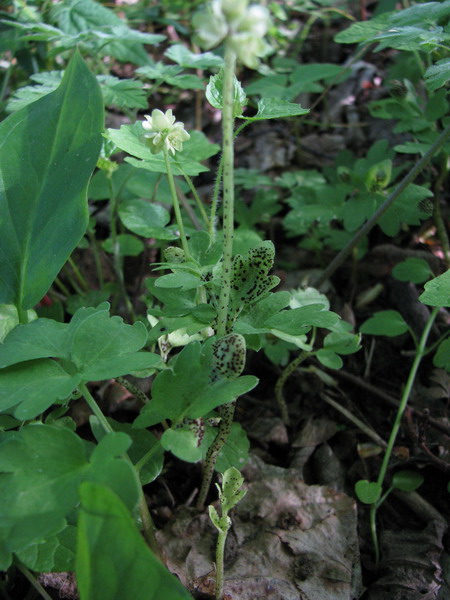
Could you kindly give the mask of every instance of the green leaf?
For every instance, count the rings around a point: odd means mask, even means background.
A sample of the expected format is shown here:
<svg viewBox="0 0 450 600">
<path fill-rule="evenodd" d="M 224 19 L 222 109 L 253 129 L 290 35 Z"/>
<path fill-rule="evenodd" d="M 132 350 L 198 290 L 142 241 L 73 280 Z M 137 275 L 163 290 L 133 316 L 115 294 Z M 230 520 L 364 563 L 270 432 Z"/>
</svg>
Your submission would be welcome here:
<svg viewBox="0 0 450 600">
<path fill-rule="evenodd" d="M 50 10 L 50 19 L 65 33 L 75 37 L 75 41 L 83 41 L 91 50 L 101 55 L 111 55 L 122 61 L 135 63 L 140 65 L 148 64 L 149 58 L 142 44 L 154 44 L 166 38 L 164 36 L 144 33 L 128 28 L 125 22 L 112 11 L 94 0 L 65 0 L 64 3 L 53 4 Z"/>
<path fill-rule="evenodd" d="M 440 344 L 435 355 L 433 359 L 433 365 L 439 368 L 442 368 L 449 372 L 450 372 L 450 339 L 446 339 Z"/>
<path fill-rule="evenodd" d="M 162 447 L 184 461 L 189 462 L 198 462 L 202 457 L 202 452 L 199 445 L 198 435 L 192 430 L 187 427 L 182 428 L 168 429 L 162 434 L 161 441 Z"/>
<path fill-rule="evenodd" d="M 333 351 L 328 349 L 321 349 L 317 351 L 316 356 L 320 363 L 329 368 L 338 370 L 343 367 L 343 362 L 340 356 Z"/>
<path fill-rule="evenodd" d="M 399 312 L 394 310 L 388 310 L 375 313 L 374 316 L 363 323 L 360 329 L 361 333 L 372 335 L 384 335 L 390 337 L 394 337 L 402 334 L 408 331 L 408 326 Z"/>
<path fill-rule="evenodd" d="M 0 492 L 2 499 L 0 510 L 0 539 L 4 540 L 4 547 L 11 561 L 10 555 L 63 530 L 65 526 L 65 518 L 71 513 L 78 503 L 77 491 L 81 481 L 86 480 L 105 481 L 118 493 L 132 510 L 136 505 L 139 497 L 139 487 L 134 469 L 122 458 L 107 455 L 103 452 L 97 454 L 96 463 L 89 462 L 86 455 L 86 445 L 80 437 L 68 429 L 40 424 L 24 426 L 20 431 L 2 433 L 0 447 Z M 9 566 L 2 563 L 2 568 Z"/>
<path fill-rule="evenodd" d="M 147 546 L 127 509 L 116 494 L 104 486 L 84 482 L 80 488 L 81 507 L 77 530 L 77 548 L 76 577 L 81 600 L 135 600 L 139 598 L 143 600 L 157 600 L 161 599 L 180 600 L 188 600 L 192 598 L 175 577 L 170 574 Z"/>
<path fill-rule="evenodd" d="M 182 74 L 183 69 L 184 68 L 172 65 L 167 65 L 160 61 L 151 65 L 141 67 L 135 71 L 138 73 L 151 80 L 157 80 L 158 83 L 164 82 L 173 87 L 184 89 L 204 89 L 203 80 L 196 75 L 188 74 Z"/>
<path fill-rule="evenodd" d="M 157 354 L 139 351 L 147 342 L 147 328 L 140 322 L 127 326 L 120 317 L 110 317 L 106 303 L 97 308 L 80 308 L 69 324 L 65 324 L 42 318 L 25 325 L 17 326 L 0 345 L 0 366 L 6 367 L 0 373 L 0 407 L 3 411 L 19 404 L 13 411 L 22 418 L 32 418 L 50 406 L 55 400 L 67 398 L 80 381 L 103 380 L 158 365 L 160 358 Z M 48 357 L 63 359 L 58 363 Z"/>
<path fill-rule="evenodd" d="M 108 417 L 108 421 L 115 432 L 123 432 L 131 439 L 132 443 L 127 453 L 134 465 L 138 463 L 142 457 L 154 448 L 156 449 L 149 460 L 139 472 L 139 478 L 142 485 L 146 485 L 156 479 L 161 472 L 164 460 L 164 453 L 159 441 L 152 432 L 145 429 L 134 428 L 133 424 L 117 421 Z M 106 434 L 102 426 L 98 421 L 96 417 L 91 416 L 89 421 L 95 437 L 98 441 L 102 440 Z"/>
<path fill-rule="evenodd" d="M 192 342 L 188 345 L 176 356 L 172 369 L 167 369 L 158 374 L 152 386 L 152 402 L 144 408 L 136 421 L 137 426 L 149 426 L 161 421 L 161 417 L 170 419 L 174 422 L 178 422 L 185 418 L 196 419 L 202 417 L 215 408 L 222 405 L 233 401 L 238 397 L 254 388 L 258 380 L 252 376 L 242 376 L 230 381 L 220 378 L 212 381 L 214 364 L 213 349 L 213 340 L 208 340 L 203 346 L 198 342 Z"/>
<path fill-rule="evenodd" d="M 16 306 L 12 305 L 4 304 L 0 304 L 0 345 L 9 333 L 11 331 L 19 324 L 19 319 L 18 312 Z M 28 322 L 34 321 L 37 317 L 35 310 L 28 310 L 27 313 Z"/>
<path fill-rule="evenodd" d="M 134 236 L 127 234 L 120 234 L 117 236 L 118 256 L 137 256 L 144 251 L 144 246 L 143 242 Z M 108 238 L 102 242 L 102 246 L 105 251 L 114 255 L 115 251 L 114 246 L 112 238 Z"/>
<path fill-rule="evenodd" d="M 412 492 L 421 486 L 424 481 L 424 477 L 419 473 L 415 471 L 407 470 L 400 470 L 393 475 L 392 482 L 393 487 L 402 491 L 407 492 Z"/>
<path fill-rule="evenodd" d="M 154 204 L 142 199 L 132 199 L 123 201 L 119 205 L 119 216 L 123 224 L 131 231 L 143 237 L 167 240 L 173 240 L 178 238 L 174 231 L 166 227 L 170 220 L 170 214 L 164 207 Z"/>
<path fill-rule="evenodd" d="M 99 82 L 105 105 L 110 106 L 115 106 L 119 108 L 126 108 L 133 109 L 137 108 L 146 109 L 148 104 L 145 90 L 143 88 L 142 83 L 133 79 L 120 79 L 111 75 L 97 75 L 97 81 Z"/>
<path fill-rule="evenodd" d="M 5 215 L 0 222 L 0 302 L 12 303 L 25 309 L 33 307 L 44 296 L 59 271 L 84 234 L 88 221 L 86 191 L 89 178 L 95 166 L 101 147 L 101 132 L 103 128 L 103 105 L 100 91 L 95 79 L 88 70 L 77 52 L 69 64 L 62 82 L 56 91 L 11 115 L 0 124 L 0 214 Z"/>
<path fill-rule="evenodd" d="M 197 54 L 190 51 L 182 44 L 174 44 L 166 51 L 164 55 L 180 65 L 181 67 L 195 69 L 208 69 L 212 67 L 223 67 L 223 60 L 220 56 L 216 55 L 211 52 L 208 52 Z"/>
<path fill-rule="evenodd" d="M 80 381 L 80 375 L 70 375 L 55 361 L 48 359 L 41 359 L 22 363 L 0 370 L 0 412 L 11 412 L 17 418 L 21 420 L 27 420 L 35 417 L 46 410 L 57 400 L 62 400 L 69 397 Z"/>
<path fill-rule="evenodd" d="M 397 279 L 401 281 L 409 281 L 416 284 L 423 283 L 432 277 L 433 273 L 427 261 L 422 259 L 410 257 L 394 266 L 392 270 L 392 275 Z"/>
<path fill-rule="evenodd" d="M 430 91 L 434 91 L 443 86 L 450 80 L 450 58 L 445 58 L 438 61 L 433 65 L 427 68 L 424 76 L 425 82 L 427 86 Z"/>
<path fill-rule="evenodd" d="M 99 84 L 103 97 L 104 104 L 108 106 L 114 105 L 119 108 L 147 108 L 147 101 L 145 93 L 142 87 L 142 83 L 132 79 L 120 79 L 111 75 L 97 75 L 96 78 Z M 41 85 L 32 85 L 22 87 L 15 91 L 7 105 L 8 112 L 13 112 L 18 110 L 55 90 L 61 82 L 62 78 L 64 74 L 64 70 L 60 71 L 49 71 L 35 74 L 30 76 L 30 79 Z"/>
<path fill-rule="evenodd" d="M 165 159 L 162 153 L 156 155 L 152 154 L 150 149 L 146 142 L 141 120 L 132 125 L 122 125 L 119 130 L 108 129 L 108 138 L 112 140 L 118 148 L 142 160 L 139 161 L 129 157 L 126 161 L 138 168 L 145 169 L 155 173 L 166 173 Z M 199 162 L 216 154 L 219 149 L 219 145 L 210 143 L 204 134 L 198 131 L 191 131 L 189 140 L 183 143 L 183 151 L 178 153 L 175 157 L 170 156 L 171 168 L 174 175 L 181 175 L 185 173 L 189 175 L 195 175 L 210 170 Z"/>
<path fill-rule="evenodd" d="M 206 98 L 213 107 L 222 110 L 223 108 L 223 88 L 224 72 L 222 68 L 217 75 L 211 76 L 206 89 Z M 237 117 L 241 115 L 244 107 L 247 102 L 247 97 L 239 81 L 234 76 L 234 93 L 233 116 Z"/>
<path fill-rule="evenodd" d="M 240 469 L 247 463 L 249 455 L 250 443 L 246 432 L 239 423 L 232 423 L 230 434 L 218 456 L 215 466 L 215 471 L 223 473 L 227 468 L 234 467 Z M 207 449 L 217 434 L 217 429 L 208 426 L 205 436 L 205 444 L 201 444 L 205 458 Z"/>
<path fill-rule="evenodd" d="M 419 300 L 423 303 L 428 305 L 442 307 L 450 307 L 450 270 L 446 270 L 448 271 L 424 284 L 425 291 L 419 296 Z"/>
<path fill-rule="evenodd" d="M 375 482 L 370 482 L 366 480 L 359 480 L 355 485 L 355 492 L 359 500 L 365 504 L 372 504 L 376 503 L 379 499 L 381 495 L 382 490 L 381 485 Z"/>
<path fill-rule="evenodd" d="M 266 98 L 259 99 L 258 104 L 258 111 L 256 115 L 252 117 L 240 117 L 250 121 L 255 121 L 268 119 L 283 118 L 307 114 L 311 111 L 308 109 L 302 108 L 300 104 L 293 103 L 277 98 Z"/>
</svg>

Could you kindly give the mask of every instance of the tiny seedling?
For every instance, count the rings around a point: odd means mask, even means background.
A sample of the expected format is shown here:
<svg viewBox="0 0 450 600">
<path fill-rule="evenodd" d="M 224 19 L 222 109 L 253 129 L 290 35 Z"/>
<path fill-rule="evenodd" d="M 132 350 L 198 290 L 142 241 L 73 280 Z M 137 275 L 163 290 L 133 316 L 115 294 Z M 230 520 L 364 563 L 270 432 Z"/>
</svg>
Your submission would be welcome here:
<svg viewBox="0 0 450 600">
<path fill-rule="evenodd" d="M 244 479 L 236 468 L 232 467 L 222 475 L 222 486 L 215 484 L 218 490 L 221 513 L 220 517 L 214 505 L 208 505 L 210 519 L 218 531 L 218 538 L 216 548 L 216 583 L 215 588 L 216 600 L 223 600 L 224 570 L 224 552 L 227 535 L 232 523 L 231 519 L 228 515 L 229 511 L 245 496 L 246 491 L 241 489 Z"/>
</svg>

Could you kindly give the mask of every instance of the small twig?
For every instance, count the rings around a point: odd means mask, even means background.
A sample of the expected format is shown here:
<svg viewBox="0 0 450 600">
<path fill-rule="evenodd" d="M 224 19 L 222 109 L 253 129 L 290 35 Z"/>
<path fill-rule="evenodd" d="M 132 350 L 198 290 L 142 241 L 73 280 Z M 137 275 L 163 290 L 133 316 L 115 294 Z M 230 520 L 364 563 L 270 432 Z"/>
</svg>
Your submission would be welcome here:
<svg viewBox="0 0 450 600">
<path fill-rule="evenodd" d="M 392 205 L 406 188 L 410 184 L 414 181 L 417 176 L 442 146 L 450 135 L 450 125 L 448 125 L 418 162 L 412 168 L 409 172 L 390 194 L 385 201 L 372 216 L 357 232 L 353 237 L 331 262 L 314 283 L 315 287 L 319 288 L 344 262 L 356 246 L 371 230 L 378 222 L 379 220 Z"/>
<path fill-rule="evenodd" d="M 333 375 L 345 379 L 378 397 L 394 408 L 397 409 L 399 405 L 399 401 L 384 391 L 366 382 L 362 379 L 343 370 L 332 371 Z M 429 417 L 429 423 L 435 428 L 448 435 L 450 435 L 450 426 L 436 419 Z M 413 414 L 423 418 L 425 414 L 421 411 L 412 407 L 408 409 L 411 410 Z"/>
<path fill-rule="evenodd" d="M 377 433 L 365 424 L 358 418 L 348 410 L 341 405 L 326 394 L 321 392 L 320 396 L 324 401 L 337 410 L 377 444 L 383 448 L 386 448 L 387 444 Z"/>
</svg>

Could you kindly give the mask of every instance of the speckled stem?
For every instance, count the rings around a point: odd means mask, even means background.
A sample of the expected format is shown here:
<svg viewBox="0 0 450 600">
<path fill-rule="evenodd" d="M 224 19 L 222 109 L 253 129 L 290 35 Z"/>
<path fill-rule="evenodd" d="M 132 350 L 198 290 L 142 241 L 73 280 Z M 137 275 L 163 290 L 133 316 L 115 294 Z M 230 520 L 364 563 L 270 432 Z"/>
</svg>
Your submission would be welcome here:
<svg viewBox="0 0 450 600">
<path fill-rule="evenodd" d="M 232 253 L 234 230 L 234 131 L 234 117 L 233 113 L 234 95 L 234 78 L 236 55 L 226 43 L 225 56 L 223 94 L 223 118 L 222 122 L 223 142 L 222 156 L 223 172 L 223 250 L 222 283 L 219 298 L 217 324 L 217 334 L 220 339 L 227 333 L 228 309 L 230 294 L 232 263 L 233 257 Z M 218 433 L 209 449 L 203 465 L 202 483 L 197 503 L 198 510 L 203 509 L 212 478 L 217 457 L 225 443 L 230 433 L 235 411 L 235 401 L 221 407 L 221 420 Z"/>
<path fill-rule="evenodd" d="M 236 56 L 227 43 L 225 50 L 225 57 L 223 91 L 223 114 L 222 123 L 223 149 L 222 153 L 223 157 L 223 250 L 222 283 L 219 298 L 217 325 L 217 333 L 219 337 L 224 336 L 226 331 L 228 308 L 230 293 L 232 261 L 232 252 L 234 232 L 234 134 L 233 130 L 234 126 L 233 106 L 234 102 L 234 76 Z"/>
</svg>

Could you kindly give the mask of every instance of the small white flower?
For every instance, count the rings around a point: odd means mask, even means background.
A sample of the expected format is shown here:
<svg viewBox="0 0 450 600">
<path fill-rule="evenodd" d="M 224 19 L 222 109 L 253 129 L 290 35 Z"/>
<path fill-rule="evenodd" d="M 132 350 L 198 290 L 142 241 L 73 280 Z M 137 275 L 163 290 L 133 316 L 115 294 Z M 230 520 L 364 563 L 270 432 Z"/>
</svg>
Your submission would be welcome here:
<svg viewBox="0 0 450 600">
<path fill-rule="evenodd" d="M 153 109 L 151 116 L 145 115 L 146 120 L 141 123 L 146 132 L 143 136 L 148 139 L 150 148 L 153 154 L 157 154 L 165 149 L 173 154 L 177 151 L 182 151 L 182 143 L 190 139 L 190 136 L 184 128 L 183 122 L 176 122 L 171 109 L 168 110 L 164 113 L 158 109 Z"/>
<path fill-rule="evenodd" d="M 207 50 L 217 45 L 223 40 L 227 33 L 228 29 L 227 21 L 222 11 L 222 0 L 214 0 L 202 10 L 195 13 L 192 19 L 192 25 L 196 31 L 195 42 Z"/>
</svg>

